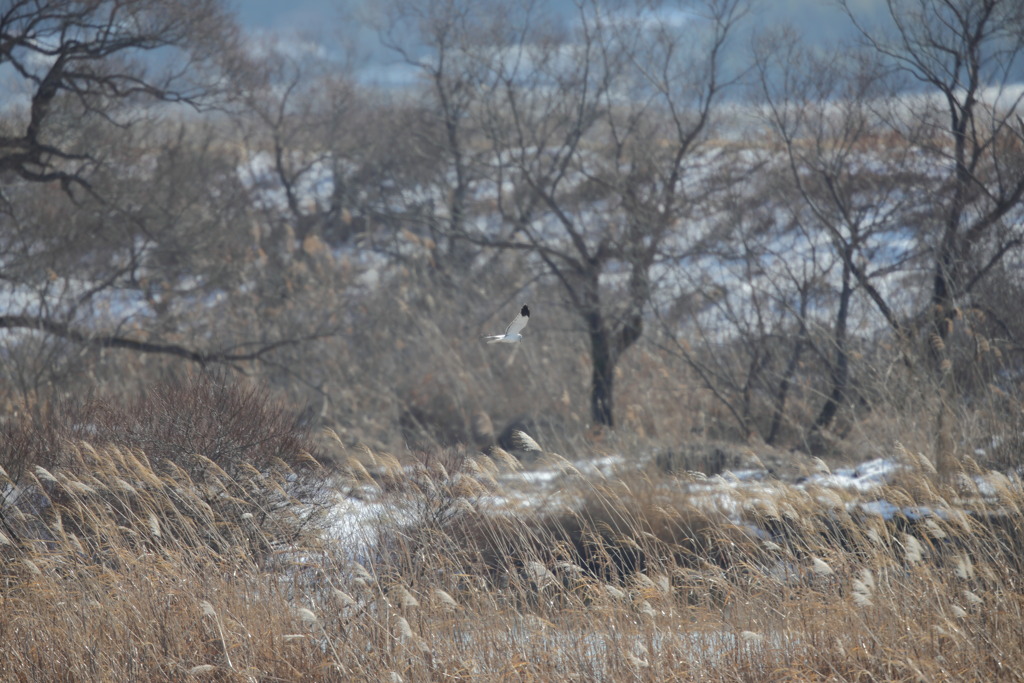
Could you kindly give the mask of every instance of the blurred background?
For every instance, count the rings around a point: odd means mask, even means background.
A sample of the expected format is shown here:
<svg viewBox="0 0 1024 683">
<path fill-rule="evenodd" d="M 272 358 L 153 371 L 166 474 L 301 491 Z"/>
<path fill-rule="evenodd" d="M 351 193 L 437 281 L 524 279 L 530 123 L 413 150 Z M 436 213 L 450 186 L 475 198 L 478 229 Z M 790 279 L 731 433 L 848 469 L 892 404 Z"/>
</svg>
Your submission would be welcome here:
<svg viewBox="0 0 1024 683">
<path fill-rule="evenodd" d="M 311 429 L 331 428 L 343 443 L 399 452 L 468 445 L 484 448 L 517 427 L 564 453 L 629 444 L 630 452 L 672 454 L 694 441 L 732 441 L 771 450 L 863 459 L 908 442 L 940 461 L 967 453 L 995 465 L 1016 465 L 1021 436 L 1024 147 L 1021 88 L 1024 11 L 1014 2 L 663 2 L 403 0 L 370 3 L 165 1 L 95 2 L 5 0 L 0 15 L 0 420 L 40 414 L 51 403 L 101 396 L 132 402 L 159 381 L 213 371 L 263 385 Z M 478 337 L 502 332 L 523 302 L 533 313 L 520 345 L 484 346 Z"/>
</svg>

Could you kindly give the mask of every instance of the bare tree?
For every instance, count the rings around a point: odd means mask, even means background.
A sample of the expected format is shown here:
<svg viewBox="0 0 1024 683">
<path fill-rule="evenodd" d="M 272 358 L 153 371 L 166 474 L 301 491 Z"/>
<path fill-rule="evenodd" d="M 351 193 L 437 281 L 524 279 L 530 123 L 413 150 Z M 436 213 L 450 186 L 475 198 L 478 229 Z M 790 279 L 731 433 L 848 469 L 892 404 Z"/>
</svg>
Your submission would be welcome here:
<svg viewBox="0 0 1024 683">
<path fill-rule="evenodd" d="M 3 342 L 27 359 L 27 347 L 50 348 L 50 363 L 33 376 L 22 374 L 23 389 L 47 383 L 61 367 L 72 368 L 75 351 L 118 349 L 207 363 L 240 363 L 267 358 L 284 346 L 325 334 L 326 322 L 289 327 L 276 336 L 232 316 L 208 317 L 229 298 L 238 304 L 249 292 L 242 284 L 260 265 L 250 232 L 249 193 L 238 178 L 239 159 L 226 139 L 223 119 L 200 111 L 219 102 L 247 74 L 237 62 L 236 27 L 219 1 L 112 0 L 91 2 L 21 0 L 5 4 L 0 14 L 0 62 L 16 96 L 0 122 L 0 171 L 5 181 L 0 190 L 0 285 L 5 303 L 0 312 Z"/>
<path fill-rule="evenodd" d="M 722 48 L 743 11 L 744 3 L 732 0 L 693 4 L 684 27 L 659 4 L 579 1 L 571 19 L 556 20 L 538 2 L 517 9 L 488 7 L 502 22 L 483 21 L 483 11 L 467 3 L 431 2 L 414 15 L 422 37 L 435 51 L 430 61 L 408 60 L 423 65 L 446 135 L 438 138 L 450 163 L 452 188 L 446 227 L 448 238 L 494 254 L 524 253 L 541 278 L 556 284 L 580 322 L 591 351 L 591 414 L 595 424 L 614 425 L 614 376 L 620 359 L 643 333 L 645 311 L 653 295 L 652 275 L 670 245 L 676 251 L 688 241 L 684 221 L 706 189 L 692 179 L 702 176 L 703 152 L 715 105 L 728 81 L 722 77 Z M 465 220 L 476 189 L 478 221 Z M 492 197 L 496 211 L 488 214 L 479 196 Z"/>
<path fill-rule="evenodd" d="M 840 52 L 821 56 L 801 47 L 798 39 L 787 31 L 761 41 L 757 63 L 758 82 L 770 130 L 781 144 L 792 183 L 800 206 L 794 209 L 800 223 L 824 239 L 826 258 L 838 264 L 830 336 L 826 348 L 816 349 L 828 368 L 828 390 L 813 425 L 815 429 L 829 428 L 847 399 L 850 380 L 850 322 L 857 294 L 877 311 L 881 323 L 902 337 L 907 303 L 883 295 L 885 279 L 898 278 L 908 262 L 918 256 L 917 249 L 879 248 L 882 243 L 898 243 L 896 238 L 919 209 L 912 179 L 919 175 L 912 163 L 913 151 L 905 139 L 889 136 L 881 113 L 898 95 L 889 86 L 883 66 L 861 54 Z"/>
<path fill-rule="evenodd" d="M 832 302 L 830 282 L 834 277 L 837 261 L 798 208 L 797 194 L 786 174 L 786 166 L 772 149 L 757 149 L 726 165 L 720 173 L 735 180 L 729 191 L 718 198 L 719 210 L 707 219 L 715 226 L 713 237 L 688 256 L 678 271 L 676 294 L 656 310 L 662 328 L 654 343 L 672 355 L 680 357 L 732 419 L 735 429 L 723 422 L 718 433 L 774 443 L 801 431 L 807 412 L 808 395 L 815 396 L 814 386 L 820 379 L 820 364 L 807 357 L 821 345 L 820 312 Z"/>
<path fill-rule="evenodd" d="M 28 181 L 59 181 L 67 188 L 89 185 L 88 172 L 102 161 L 102 151 L 84 146 L 68 117 L 96 117 L 116 126 L 127 126 L 147 101 L 182 102 L 197 106 L 219 90 L 218 69 L 234 54 L 235 26 L 218 0 L 112 0 L 88 2 L 65 0 L 12 0 L 0 13 L 0 65 L 9 67 L 12 80 L 8 92 L 13 94 L 21 112 L 0 135 L 0 172 L 12 173 Z"/>
<path fill-rule="evenodd" d="M 847 1 L 840 3 L 869 46 L 897 69 L 911 76 L 920 86 L 924 97 L 909 100 L 901 116 L 890 119 L 890 125 L 930 161 L 934 193 L 931 215 L 920 238 L 930 255 L 932 277 L 928 310 L 924 313 L 932 367 L 939 379 L 942 395 L 937 450 L 940 461 L 952 453 L 950 406 L 956 391 L 948 346 L 957 323 L 966 309 L 977 308 L 971 295 L 1009 253 L 1022 247 L 1021 214 L 1024 191 L 1024 166 L 1021 162 L 1024 127 L 1021 117 L 1024 94 L 1012 87 L 1024 66 L 1024 5 L 1014 0 L 887 0 L 888 22 L 883 27 L 868 26 Z"/>
<path fill-rule="evenodd" d="M 420 86 L 428 99 L 414 109 L 422 123 L 406 129 L 404 137 L 413 158 L 434 174 L 433 178 L 421 178 L 420 187 L 445 188 L 433 197 L 434 211 L 410 213 L 411 222 L 416 230 L 427 235 L 439 245 L 446 257 L 437 267 L 465 268 L 472 256 L 458 240 L 473 209 L 474 193 L 480 186 L 487 166 L 488 146 L 479 144 L 481 132 L 474 112 L 493 77 L 489 70 L 492 49 L 500 49 L 503 34 L 520 32 L 534 5 L 531 1 L 521 10 L 513 3 L 502 0 L 474 3 L 457 0 L 423 0 L 419 2 L 383 2 L 377 24 L 382 43 L 400 57 L 404 66 L 421 78 Z"/>
<path fill-rule="evenodd" d="M 577 247 L 588 240 L 570 240 L 589 275 L 583 278 L 584 285 L 571 299 L 584 318 L 593 353 L 593 411 L 596 421 L 611 425 L 614 373 L 620 356 L 639 339 L 659 277 L 670 280 L 689 254 L 702 252 L 705 243 L 718 237 L 701 219 L 734 178 L 726 178 L 716 170 L 728 165 L 729 150 L 709 144 L 715 105 L 732 81 L 723 65 L 726 41 L 746 12 L 747 4 L 735 0 L 715 1 L 691 7 L 696 23 L 680 31 L 674 17 L 656 19 L 644 16 L 637 32 L 621 31 L 614 21 L 595 32 L 606 41 L 597 45 L 609 73 L 615 77 L 612 86 L 598 96 L 606 103 L 599 127 L 603 155 L 591 161 L 585 153 L 580 168 L 588 183 L 609 197 L 620 213 L 596 237 L 592 253 Z M 609 272 L 623 272 L 625 285 L 621 294 L 602 297 L 600 279 Z M 620 59 L 623 73 L 615 74 Z M 618 34 L 609 41 L 608 30 Z"/>
</svg>

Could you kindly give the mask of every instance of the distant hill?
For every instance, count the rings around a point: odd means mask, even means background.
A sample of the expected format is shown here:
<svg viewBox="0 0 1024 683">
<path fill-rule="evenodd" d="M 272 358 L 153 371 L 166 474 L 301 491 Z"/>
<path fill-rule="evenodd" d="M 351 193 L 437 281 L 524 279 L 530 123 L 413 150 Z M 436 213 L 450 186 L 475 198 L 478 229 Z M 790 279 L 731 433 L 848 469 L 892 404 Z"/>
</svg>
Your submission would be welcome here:
<svg viewBox="0 0 1024 683">
<path fill-rule="evenodd" d="M 317 33 L 329 32 L 341 25 L 338 0 L 291 0 L 285 4 L 277 0 L 240 0 L 234 3 L 243 25 L 249 28 L 264 31 L 293 31 Z M 829 43 L 854 35 L 851 28 L 833 0 L 760 0 L 754 8 L 756 19 L 751 23 L 758 26 L 789 23 L 814 42 Z M 855 5 L 866 17 L 874 13 L 880 17 L 884 16 L 884 0 L 859 0 Z M 550 0 L 556 6 L 565 6 L 565 14 L 571 14 L 573 5 L 571 0 Z M 350 11 L 360 5 L 359 0 L 347 3 Z"/>
</svg>

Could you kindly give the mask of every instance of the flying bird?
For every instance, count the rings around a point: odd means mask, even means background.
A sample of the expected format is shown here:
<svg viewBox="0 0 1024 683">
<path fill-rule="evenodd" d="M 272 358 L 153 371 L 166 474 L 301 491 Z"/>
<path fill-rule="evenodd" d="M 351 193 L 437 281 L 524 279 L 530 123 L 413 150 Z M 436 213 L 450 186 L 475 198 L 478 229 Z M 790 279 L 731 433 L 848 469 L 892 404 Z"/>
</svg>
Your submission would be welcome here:
<svg viewBox="0 0 1024 683">
<path fill-rule="evenodd" d="M 487 343 L 516 343 L 522 340 L 521 332 L 525 327 L 529 320 L 530 312 L 528 306 L 524 304 L 516 317 L 508 326 L 503 335 L 493 335 L 484 337 Z"/>
</svg>

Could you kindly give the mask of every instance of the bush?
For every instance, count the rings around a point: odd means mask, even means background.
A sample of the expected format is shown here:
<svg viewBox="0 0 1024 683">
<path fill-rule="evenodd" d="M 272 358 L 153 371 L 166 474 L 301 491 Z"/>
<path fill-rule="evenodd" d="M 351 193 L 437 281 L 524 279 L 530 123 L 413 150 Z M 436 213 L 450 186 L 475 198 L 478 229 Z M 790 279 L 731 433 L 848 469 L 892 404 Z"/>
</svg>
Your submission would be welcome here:
<svg viewBox="0 0 1024 683">
<path fill-rule="evenodd" d="M 22 543 L 55 542 L 67 531 L 86 544 L 110 530 L 99 528 L 108 522 L 136 540 L 132 543 L 149 549 L 176 543 L 194 550 L 222 554 L 234 549 L 251 559 L 265 559 L 277 544 L 295 542 L 318 523 L 324 508 L 324 479 L 309 434 L 263 390 L 203 373 L 158 385 L 128 405 L 96 398 L 62 404 L 4 427 L 0 437 L 0 462 L 6 474 L 3 520 L 10 535 Z M 91 553 L 103 546 L 97 542 Z"/>
</svg>

